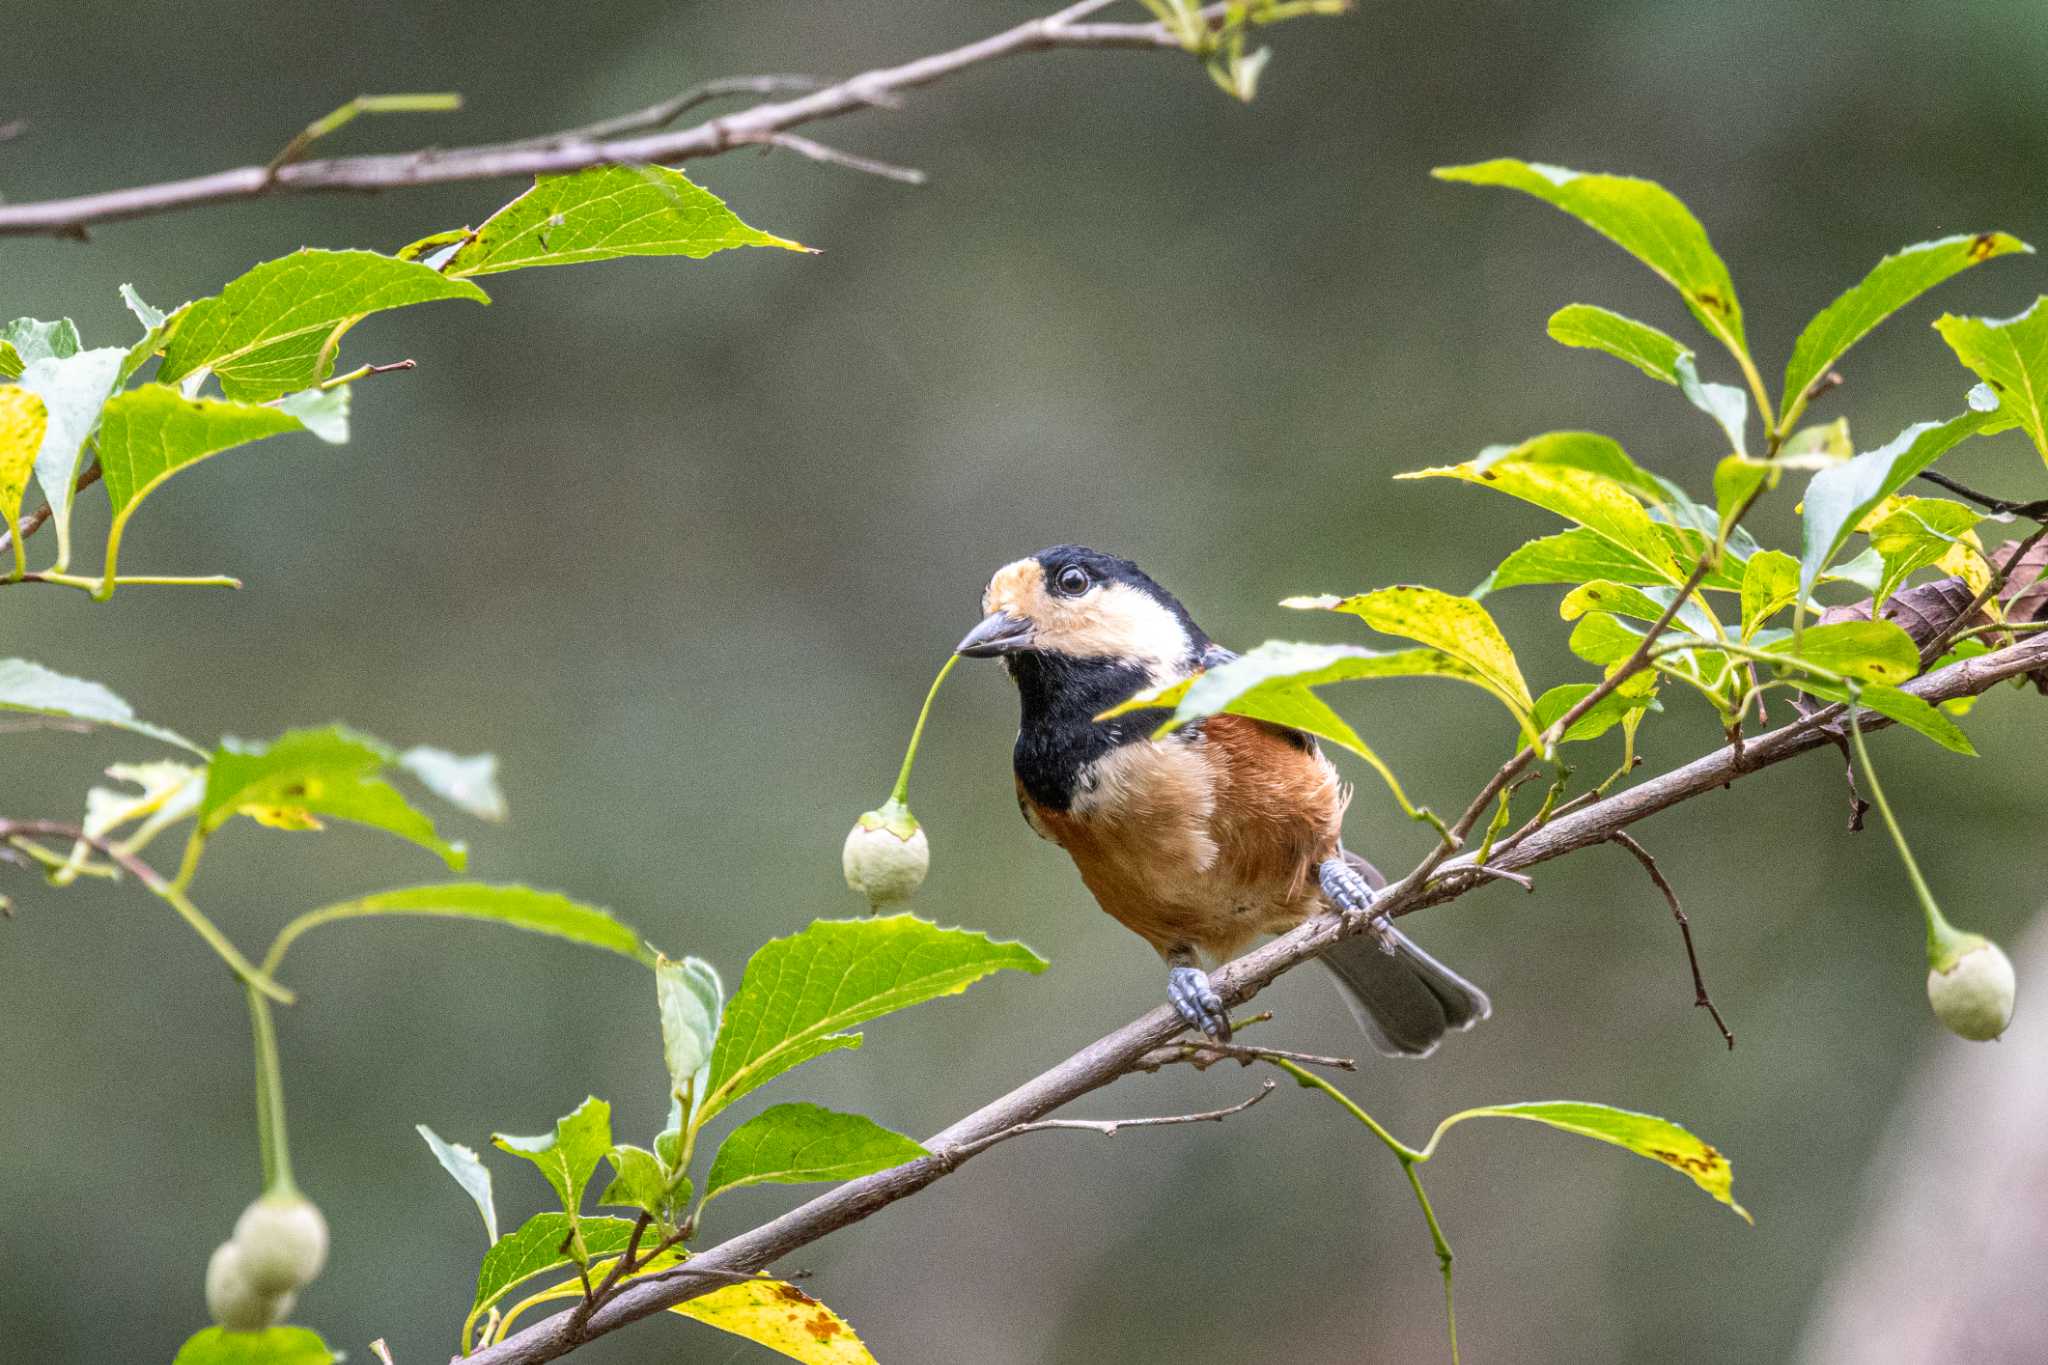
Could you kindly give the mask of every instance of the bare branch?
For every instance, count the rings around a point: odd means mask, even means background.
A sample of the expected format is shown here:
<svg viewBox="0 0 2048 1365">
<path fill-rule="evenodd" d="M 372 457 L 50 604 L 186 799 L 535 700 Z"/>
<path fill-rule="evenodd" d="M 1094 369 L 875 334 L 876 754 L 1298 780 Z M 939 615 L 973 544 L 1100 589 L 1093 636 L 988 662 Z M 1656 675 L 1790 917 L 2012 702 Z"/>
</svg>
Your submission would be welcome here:
<svg viewBox="0 0 2048 1365">
<path fill-rule="evenodd" d="M 846 152 L 798 135 L 786 132 L 763 135 L 753 140 L 766 147 L 777 147 L 792 151 L 817 162 L 836 165 L 910 185 L 923 185 L 927 178 L 924 171 Z"/>
<path fill-rule="evenodd" d="M 572 130 L 511 142 L 447 149 L 292 161 L 274 167 L 251 165 L 191 178 L 67 198 L 0 206 L 0 235 L 53 235 L 83 239 L 88 225 L 264 196 L 321 192 L 375 192 L 415 186 L 555 174 L 614 164 L 675 164 L 769 141 L 799 126 L 894 102 L 898 95 L 985 63 L 1021 54 L 1066 49 L 1180 50 L 1180 41 L 1161 23 L 1080 22 L 1113 0 L 1086 0 L 972 43 L 891 67 L 877 68 L 791 99 L 761 104 L 677 131 L 658 131 L 671 115 L 662 104 L 590 129 Z M 1226 8 L 1219 3 L 1201 12 L 1211 24 L 1223 22 Z M 736 78 L 756 82 L 780 78 Z"/>
<path fill-rule="evenodd" d="M 1214 1110 L 1178 1115 L 1112 1120 L 1052 1119 L 1021 1123 L 954 1148 L 950 1153 L 955 1160 L 974 1155 L 1000 1142 L 1032 1132 L 1060 1130 L 1089 1131 L 1113 1138 L 1122 1128 L 1158 1127 L 1221 1120 L 1246 1110 L 1265 1098 L 1277 1088 L 1277 1081 L 1266 1080 L 1258 1091 L 1238 1104 Z"/>
<path fill-rule="evenodd" d="M 1623 831 L 1617 831 L 1610 835 L 1610 840 L 1627 850 L 1636 858 L 1665 899 L 1680 930 L 1696 992 L 1695 1006 L 1707 1009 L 1730 1050 L 1735 1047 L 1735 1038 L 1712 1001 L 1702 977 L 1688 920 L 1674 888 L 1661 871 L 1654 857 L 1631 835 Z"/>
<path fill-rule="evenodd" d="M 1204 1038 L 1200 1040 L 1188 1039 L 1147 1053 L 1133 1064 L 1132 1071 L 1156 1072 L 1164 1066 L 1186 1062 L 1200 1070 L 1228 1058 L 1234 1058 L 1247 1065 L 1254 1061 L 1284 1059 L 1298 1064 L 1356 1072 L 1357 1064 L 1353 1058 L 1320 1055 L 1276 1048 L 1250 1046 Z"/>
<path fill-rule="evenodd" d="M 960 1120 L 925 1143 L 933 1154 L 887 1171 L 844 1183 L 771 1221 L 699 1253 L 686 1267 L 699 1277 L 714 1271 L 753 1271 L 922 1189 L 958 1168 L 986 1136 L 1032 1121 L 1119 1078 L 1186 1028 L 1171 1005 L 1161 1005 Z M 1737 770 L 1725 748 L 1548 823 L 1510 850 L 1495 850 L 1494 860 L 1516 870 L 1607 841 L 1615 833 L 1655 813 L 1827 744 L 1822 713 L 1749 740 L 1749 769 Z M 1215 972 L 1211 982 L 1227 1002 L 1242 1003 L 1281 975 L 1366 927 L 1330 914 L 1317 917 Z M 1991 653 L 1967 659 L 1907 684 L 1904 689 L 1931 703 L 1983 693 L 2002 681 L 2048 667 L 2048 633 Z M 602 1335 L 707 1291 L 711 1284 L 659 1283 L 661 1276 L 628 1283 L 582 1327 L 582 1337 Z M 463 1360 L 465 1365 L 529 1365 L 557 1358 L 580 1343 L 565 1332 L 571 1312 L 563 1311 Z M 1396 915 L 1457 899 L 1486 880 L 1470 870 L 1470 860 L 1448 862 L 1446 877 L 1424 890 L 1411 886 L 1384 891 L 1375 906 Z M 1867 728 L 1879 728 L 1883 718 L 1870 715 Z"/>
</svg>

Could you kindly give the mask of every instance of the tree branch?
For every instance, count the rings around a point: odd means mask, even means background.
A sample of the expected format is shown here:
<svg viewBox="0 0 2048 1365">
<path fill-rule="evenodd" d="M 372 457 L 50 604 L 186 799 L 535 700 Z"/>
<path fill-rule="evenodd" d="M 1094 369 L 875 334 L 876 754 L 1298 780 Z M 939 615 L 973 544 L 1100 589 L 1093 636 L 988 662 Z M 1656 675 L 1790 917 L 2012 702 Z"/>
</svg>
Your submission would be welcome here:
<svg viewBox="0 0 2048 1365">
<path fill-rule="evenodd" d="M 416 186 L 561 173 L 614 164 L 674 164 L 764 143 L 804 150 L 782 135 L 795 127 L 894 102 L 896 94 L 937 82 L 974 66 L 1020 54 L 1074 48 L 1179 51 L 1181 41 L 1161 23 L 1081 22 L 1116 0 L 1083 0 L 973 43 L 891 67 L 877 68 L 788 100 L 760 104 L 677 131 L 658 131 L 692 102 L 689 96 L 605 123 L 505 143 L 298 161 L 273 167 L 250 165 L 191 178 L 74 197 L 0 206 L 0 235 L 51 235 L 83 239 L 88 226 L 212 204 L 276 195 L 321 192 L 375 192 Z M 715 93 L 787 87 L 788 78 L 738 78 L 700 88 Z M 1223 23 L 1225 7 L 1219 3 L 1201 12 L 1211 25 Z"/>
<path fill-rule="evenodd" d="M 1680 930 L 1696 992 L 1694 1006 L 1706 1008 L 1730 1050 L 1735 1047 L 1735 1038 L 1714 1004 L 1705 985 L 1696 953 L 1688 918 L 1683 910 L 1675 889 L 1661 871 L 1655 859 L 1641 843 L 1625 831 L 1617 831 L 1609 836 L 1610 840 L 1625 849 L 1640 863 L 1655 886 L 1663 896 Z"/>
<path fill-rule="evenodd" d="M 955 1160 L 964 1159 L 998 1143 L 1031 1132 L 1062 1130 L 1089 1131 L 1113 1138 L 1122 1128 L 1169 1126 L 1208 1121 L 1219 1121 L 1248 1109 L 1271 1094 L 1277 1088 L 1277 1082 L 1268 1080 L 1247 1099 L 1237 1104 L 1213 1110 L 1178 1115 L 1112 1120 L 1052 1119 L 1021 1123 L 955 1148 L 952 1154 Z"/>
<path fill-rule="evenodd" d="M 926 1143 L 931 1155 L 881 1173 L 845 1183 L 768 1222 L 706 1250 L 689 1263 L 698 1272 L 759 1270 L 795 1250 L 917 1192 L 958 1168 L 993 1134 L 1033 1121 L 1125 1074 L 1186 1027 L 1170 1005 L 1160 1005 L 952 1125 Z M 1492 861 L 1513 871 L 1599 843 L 1652 814 L 1829 743 L 1824 712 L 1748 740 L 1744 765 L 1738 766 L 1725 746 L 1685 766 L 1554 820 L 1508 850 L 1494 850 Z M 551 1316 L 464 1360 L 465 1365 L 531 1365 L 558 1358 L 589 1337 L 604 1334 L 715 1288 L 714 1283 L 628 1283 L 573 1336 L 567 1332 L 574 1310 Z M 1227 1003 L 1242 1003 L 1283 974 L 1345 937 L 1367 931 L 1364 921 L 1349 926 L 1336 914 L 1321 915 L 1217 971 L 1211 981 Z M 1930 703 L 1983 693 L 2002 681 L 2048 667 L 2048 634 L 1945 667 L 1904 688 Z M 1374 908 L 1398 915 L 1456 899 L 1487 880 L 1473 870 L 1469 855 L 1444 864 L 1445 876 L 1425 888 L 1413 877 L 1383 893 Z M 1881 717 L 1869 716 L 1868 728 L 1879 728 Z"/>
</svg>

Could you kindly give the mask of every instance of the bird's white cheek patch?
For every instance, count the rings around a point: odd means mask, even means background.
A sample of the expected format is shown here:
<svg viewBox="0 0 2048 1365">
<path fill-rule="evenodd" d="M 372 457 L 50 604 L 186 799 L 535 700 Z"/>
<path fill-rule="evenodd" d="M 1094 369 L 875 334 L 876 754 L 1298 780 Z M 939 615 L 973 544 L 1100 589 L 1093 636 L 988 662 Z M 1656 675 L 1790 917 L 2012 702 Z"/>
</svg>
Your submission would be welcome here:
<svg viewBox="0 0 2048 1365">
<path fill-rule="evenodd" d="M 1185 627 L 1173 612 L 1140 589 L 1116 582 L 1071 602 L 1055 602 L 1040 623 L 1040 638 L 1044 646 L 1075 657 L 1127 660 L 1144 665 L 1152 674 L 1154 683 L 1176 678 L 1192 646 Z"/>
</svg>

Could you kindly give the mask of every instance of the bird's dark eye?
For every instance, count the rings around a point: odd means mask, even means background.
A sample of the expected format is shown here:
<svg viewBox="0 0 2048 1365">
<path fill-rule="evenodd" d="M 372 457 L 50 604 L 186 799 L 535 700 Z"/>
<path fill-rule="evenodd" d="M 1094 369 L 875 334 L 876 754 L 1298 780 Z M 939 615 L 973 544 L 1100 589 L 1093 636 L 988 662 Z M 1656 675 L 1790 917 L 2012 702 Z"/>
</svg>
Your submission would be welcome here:
<svg viewBox="0 0 2048 1365">
<path fill-rule="evenodd" d="M 1086 592 L 1091 585 L 1091 579 L 1086 570 L 1076 565 L 1069 565 L 1059 571 L 1055 578 L 1055 587 L 1058 592 L 1067 596 L 1078 596 Z"/>
</svg>

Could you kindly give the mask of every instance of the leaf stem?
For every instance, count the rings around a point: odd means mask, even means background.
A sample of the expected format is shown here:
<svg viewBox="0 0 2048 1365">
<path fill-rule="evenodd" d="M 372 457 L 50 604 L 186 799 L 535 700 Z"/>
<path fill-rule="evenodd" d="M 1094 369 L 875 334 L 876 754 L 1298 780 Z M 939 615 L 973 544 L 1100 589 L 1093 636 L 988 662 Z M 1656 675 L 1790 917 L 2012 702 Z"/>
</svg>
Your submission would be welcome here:
<svg viewBox="0 0 2048 1365">
<path fill-rule="evenodd" d="M 253 982 L 247 988 L 255 1048 L 257 1126 L 263 1166 L 264 1193 L 268 1195 L 297 1193 L 289 1156 L 278 1045 L 269 1001 Z"/>
<path fill-rule="evenodd" d="M 891 801 L 900 804 L 906 803 L 909 782 L 916 754 L 932 705 L 940 686 L 961 656 L 953 654 L 948 656 L 930 687 L 912 732 L 899 774 L 890 797 Z"/>
<path fill-rule="evenodd" d="M 1452 1365 L 1459 1365 L 1460 1361 L 1453 1296 L 1453 1253 L 1445 1237 L 1415 1168 L 1418 1163 L 1414 1161 L 1402 1161 L 1404 1172 L 1413 1190 L 1430 1232 L 1443 1279 L 1449 1341 Z"/>
<path fill-rule="evenodd" d="M 1895 845 L 1925 916 L 1927 933 L 1927 950 L 1930 966 L 1941 969 L 1948 965 L 1961 947 L 1975 940 L 1954 929 L 1944 917 L 1917 863 L 1870 759 L 1859 721 L 1860 708 L 1853 692 L 1848 714 L 1852 744 L 1863 773 L 1865 788 L 1876 806 Z"/>
</svg>

